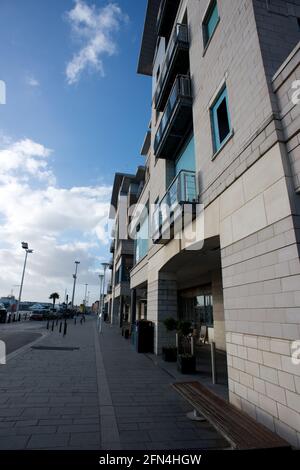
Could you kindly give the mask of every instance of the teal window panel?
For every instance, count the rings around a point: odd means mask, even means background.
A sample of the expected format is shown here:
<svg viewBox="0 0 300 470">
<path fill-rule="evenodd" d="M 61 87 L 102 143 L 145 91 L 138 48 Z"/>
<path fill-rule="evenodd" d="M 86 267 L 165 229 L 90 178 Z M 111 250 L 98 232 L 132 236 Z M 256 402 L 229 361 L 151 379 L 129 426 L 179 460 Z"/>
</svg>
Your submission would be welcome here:
<svg viewBox="0 0 300 470">
<path fill-rule="evenodd" d="M 229 109 L 227 89 L 226 90 L 226 86 L 221 92 L 215 102 L 211 109 L 212 126 L 213 130 L 214 150 L 218 151 L 219 149 L 229 136 L 231 132 L 231 123 Z"/>
<path fill-rule="evenodd" d="M 204 21 L 204 31 L 205 43 L 206 45 L 212 36 L 217 25 L 219 20 L 219 16 L 218 7 L 217 1 L 214 1 L 211 6 L 209 10 L 206 18 Z"/>
<path fill-rule="evenodd" d="M 194 136 L 192 136 L 178 157 L 175 162 L 175 176 L 177 176 L 178 175 L 180 171 L 184 170 L 191 171 L 195 171 L 195 149 Z"/>
</svg>

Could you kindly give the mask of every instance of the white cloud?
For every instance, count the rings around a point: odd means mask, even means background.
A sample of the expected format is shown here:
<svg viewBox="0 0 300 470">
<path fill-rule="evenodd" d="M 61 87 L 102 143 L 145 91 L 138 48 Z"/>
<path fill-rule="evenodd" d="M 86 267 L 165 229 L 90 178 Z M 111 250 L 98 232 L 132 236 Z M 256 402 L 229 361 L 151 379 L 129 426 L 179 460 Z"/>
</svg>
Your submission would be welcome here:
<svg viewBox="0 0 300 470">
<path fill-rule="evenodd" d="M 81 46 L 78 52 L 74 54 L 72 60 L 67 64 L 66 71 L 67 84 L 73 84 L 78 82 L 82 73 L 85 69 L 94 70 L 104 76 L 103 56 L 107 55 L 111 56 L 117 53 L 117 45 L 115 35 L 119 30 L 122 23 L 128 21 L 128 17 L 116 3 L 108 3 L 104 8 L 98 8 L 94 5 L 90 6 L 82 0 L 75 0 L 75 4 L 72 10 L 67 13 L 67 18 L 70 23 L 74 37 L 79 41 Z"/>
<path fill-rule="evenodd" d="M 32 75 L 28 75 L 26 78 L 26 84 L 30 86 L 31 87 L 38 87 L 40 86 L 40 82 L 33 76 Z"/>
<path fill-rule="evenodd" d="M 74 259 L 81 260 L 77 302 L 82 300 L 80 284 L 86 282 L 93 285 L 95 300 L 98 292 L 96 270 L 100 264 L 101 250 L 106 258 L 108 238 L 106 227 L 111 187 L 106 185 L 66 188 L 58 187 L 49 159 L 52 154 L 51 150 L 40 144 L 29 139 L 13 142 L 6 138 L 0 150 L 0 266 L 0 296 L 9 293 L 13 285 L 19 284 L 24 254 L 20 246 L 22 240 L 28 241 L 35 252 L 29 257 L 23 296 L 28 299 L 46 300 L 51 291 L 60 291 L 62 296 L 66 286 L 71 293 Z"/>
</svg>

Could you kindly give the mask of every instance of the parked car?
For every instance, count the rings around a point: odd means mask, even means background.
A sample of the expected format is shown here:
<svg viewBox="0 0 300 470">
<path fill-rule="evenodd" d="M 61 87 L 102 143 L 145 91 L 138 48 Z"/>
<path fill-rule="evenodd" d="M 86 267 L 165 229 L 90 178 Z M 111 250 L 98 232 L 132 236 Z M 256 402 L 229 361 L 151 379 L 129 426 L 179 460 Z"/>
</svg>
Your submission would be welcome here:
<svg viewBox="0 0 300 470">
<path fill-rule="evenodd" d="M 42 320 L 45 318 L 45 312 L 43 311 L 35 310 L 30 313 L 29 318 L 31 320 L 41 321 Z"/>
<path fill-rule="evenodd" d="M 0 303 L 0 323 L 6 323 L 7 315 L 7 311 L 4 305 L 5 304 Z"/>
</svg>

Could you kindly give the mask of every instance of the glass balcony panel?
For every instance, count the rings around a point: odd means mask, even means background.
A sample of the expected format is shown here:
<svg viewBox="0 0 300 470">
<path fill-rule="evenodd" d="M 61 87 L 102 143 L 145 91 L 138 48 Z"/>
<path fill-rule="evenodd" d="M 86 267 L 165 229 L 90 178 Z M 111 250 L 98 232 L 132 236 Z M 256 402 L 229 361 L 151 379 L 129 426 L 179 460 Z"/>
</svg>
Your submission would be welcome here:
<svg viewBox="0 0 300 470">
<path fill-rule="evenodd" d="M 163 115 L 157 131 L 155 137 L 154 146 L 154 150 L 156 154 L 161 143 L 165 138 L 168 130 L 172 130 L 172 124 L 174 128 L 175 123 L 171 121 L 176 120 L 176 116 L 178 113 L 178 106 L 182 105 L 182 109 L 187 107 L 191 110 L 192 99 L 191 92 L 191 87 L 190 80 L 189 76 L 179 75 L 176 79 L 171 92 Z M 180 127 L 186 122 L 183 118 L 183 112 L 180 117 L 177 116 L 176 125 L 180 120 Z M 174 111 L 177 107 L 177 112 Z"/>
<path fill-rule="evenodd" d="M 182 204 L 190 204 L 195 203 L 197 199 L 196 180 L 195 172 L 191 171 L 181 170 L 169 187 L 166 193 L 159 204 L 156 208 L 153 215 L 152 236 L 155 243 L 161 238 L 162 230 L 166 231 L 167 224 L 171 225 L 174 221 L 174 218 L 181 214 L 182 214 Z"/>
<path fill-rule="evenodd" d="M 179 73 L 186 73 L 189 62 L 188 51 L 189 47 L 188 30 L 188 26 L 185 24 L 181 24 L 177 23 L 172 34 L 165 56 L 164 62 L 162 66 L 160 76 L 156 86 L 154 97 L 155 106 L 159 111 L 164 105 L 165 101 L 164 96 L 169 87 L 167 86 L 169 81 L 174 79 L 174 74 Z"/>
</svg>

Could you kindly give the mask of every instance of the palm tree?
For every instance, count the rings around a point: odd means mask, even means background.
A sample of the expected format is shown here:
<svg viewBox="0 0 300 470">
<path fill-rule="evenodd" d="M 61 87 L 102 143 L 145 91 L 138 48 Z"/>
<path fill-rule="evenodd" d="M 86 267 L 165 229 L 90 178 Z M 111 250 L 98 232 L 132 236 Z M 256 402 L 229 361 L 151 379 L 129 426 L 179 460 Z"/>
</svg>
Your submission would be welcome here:
<svg viewBox="0 0 300 470">
<path fill-rule="evenodd" d="M 56 292 L 53 293 L 49 296 L 50 297 L 48 298 L 53 300 L 53 312 L 55 308 L 55 303 L 58 298 L 59 300 L 59 294 Z"/>
</svg>

